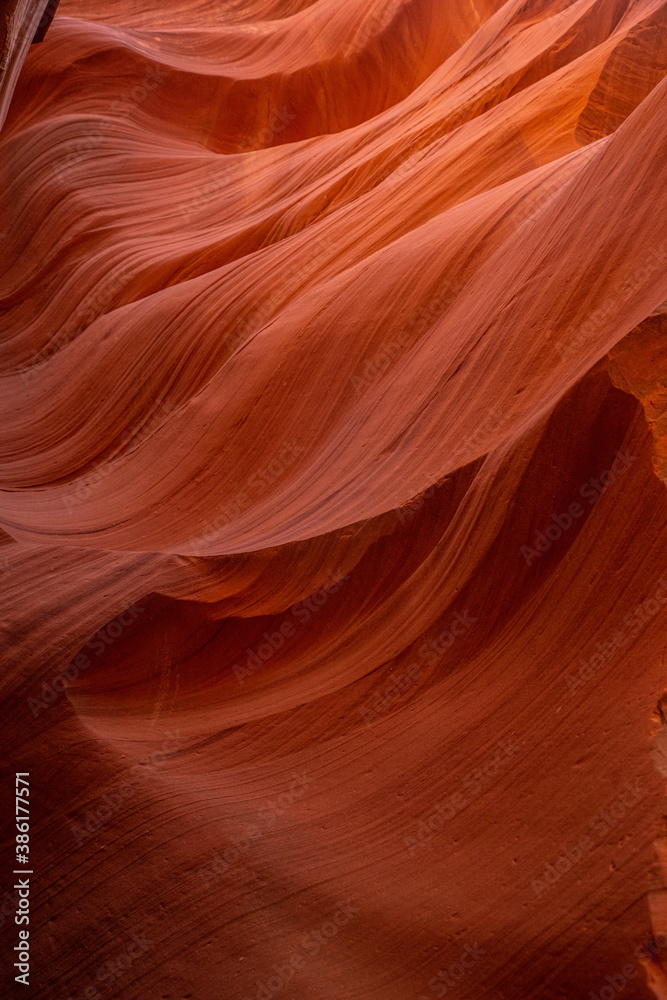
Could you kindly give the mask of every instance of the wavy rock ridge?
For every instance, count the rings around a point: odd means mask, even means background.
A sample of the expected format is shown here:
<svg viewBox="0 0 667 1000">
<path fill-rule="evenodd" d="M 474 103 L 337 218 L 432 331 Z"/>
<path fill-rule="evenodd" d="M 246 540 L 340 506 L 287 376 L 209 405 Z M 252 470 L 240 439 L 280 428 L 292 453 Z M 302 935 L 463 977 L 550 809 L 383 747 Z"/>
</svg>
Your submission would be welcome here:
<svg viewBox="0 0 667 1000">
<path fill-rule="evenodd" d="M 33 997 L 154 997 L 198 1000 L 491 998 L 498 1000 L 667 996 L 667 929 L 660 829 L 664 792 L 657 707 L 667 684 L 664 656 L 667 536 L 665 304 L 667 297 L 667 2 L 663 0 L 451 0 L 333 0 L 165 1 L 158 10 L 138 0 L 63 0 L 44 42 L 29 51 L 2 133 L 0 565 L 5 597 L 4 731 L 11 734 L 18 770 L 32 773 L 32 835 L 41 865 L 32 903 Z"/>
</svg>

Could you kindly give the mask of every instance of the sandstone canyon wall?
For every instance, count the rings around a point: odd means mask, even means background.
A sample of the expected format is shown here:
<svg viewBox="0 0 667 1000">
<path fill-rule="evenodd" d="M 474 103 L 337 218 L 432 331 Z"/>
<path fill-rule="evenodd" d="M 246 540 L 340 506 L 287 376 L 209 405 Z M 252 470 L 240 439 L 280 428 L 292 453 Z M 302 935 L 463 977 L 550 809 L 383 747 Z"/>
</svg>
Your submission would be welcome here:
<svg viewBox="0 0 667 1000">
<path fill-rule="evenodd" d="M 0 557 L 5 817 L 2 990 L 36 1000 L 425 1000 L 572 1000 L 667 997 L 666 782 L 667 440 L 667 0 L 63 0 L 43 42 L 28 51 L 0 137 L 1 255 Z M 13 980 L 18 939 L 14 772 L 30 775 L 29 989 Z"/>
</svg>

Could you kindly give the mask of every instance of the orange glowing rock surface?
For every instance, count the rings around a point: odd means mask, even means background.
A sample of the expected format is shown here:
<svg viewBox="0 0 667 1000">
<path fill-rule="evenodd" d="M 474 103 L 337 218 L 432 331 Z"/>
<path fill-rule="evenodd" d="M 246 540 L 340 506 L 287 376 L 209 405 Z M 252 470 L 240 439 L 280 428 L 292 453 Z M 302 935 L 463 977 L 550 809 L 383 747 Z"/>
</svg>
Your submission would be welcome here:
<svg viewBox="0 0 667 1000">
<path fill-rule="evenodd" d="M 161 1000 L 420 1000 L 447 995 L 465 1000 L 573 1000 L 667 997 L 667 894 L 660 834 L 667 775 L 657 708 L 666 686 L 667 594 L 667 0 L 234 0 L 167 0 L 63 0 L 44 42 L 29 51 L 0 138 L 2 193 L 0 496 L 4 733 L 12 747 L 10 768 L 31 774 L 34 887 L 30 928 L 32 998 L 152 997 Z"/>
</svg>

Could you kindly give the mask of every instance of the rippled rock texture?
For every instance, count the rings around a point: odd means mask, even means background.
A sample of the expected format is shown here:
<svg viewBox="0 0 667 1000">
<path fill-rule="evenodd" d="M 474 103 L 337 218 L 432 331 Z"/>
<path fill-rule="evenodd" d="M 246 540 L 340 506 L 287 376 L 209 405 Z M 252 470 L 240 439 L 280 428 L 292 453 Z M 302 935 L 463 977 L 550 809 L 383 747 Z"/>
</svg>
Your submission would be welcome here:
<svg viewBox="0 0 667 1000">
<path fill-rule="evenodd" d="M 31 773 L 31 998 L 184 1000 L 425 1000 L 573 1000 L 667 997 L 664 702 L 667 605 L 667 2 L 663 0 L 164 0 L 63 0 L 44 41 L 29 50 L 0 139 L 2 363 L 0 565 L 4 597 L 3 734 L 12 747 L 10 770 Z M 8 950 L 17 942 L 11 891 L 1 910 Z"/>
</svg>

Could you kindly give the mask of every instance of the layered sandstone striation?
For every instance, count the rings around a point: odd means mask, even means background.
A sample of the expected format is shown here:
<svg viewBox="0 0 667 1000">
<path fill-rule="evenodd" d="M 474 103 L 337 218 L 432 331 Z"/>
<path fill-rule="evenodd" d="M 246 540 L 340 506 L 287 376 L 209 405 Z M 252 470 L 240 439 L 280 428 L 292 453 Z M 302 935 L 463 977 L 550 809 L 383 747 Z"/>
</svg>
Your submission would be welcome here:
<svg viewBox="0 0 667 1000">
<path fill-rule="evenodd" d="M 646 0 L 394 0 L 167 0 L 63 0 L 44 42 L 29 51 L 1 134 L 0 573 L 4 594 L 3 727 L 18 771 L 31 772 L 34 852 L 39 861 L 31 914 L 32 996 L 231 1000 L 454 997 L 520 1000 L 664 996 L 667 947 L 660 827 L 665 791 L 658 706 L 667 685 L 666 315 L 667 277 L 667 1 Z"/>
</svg>

